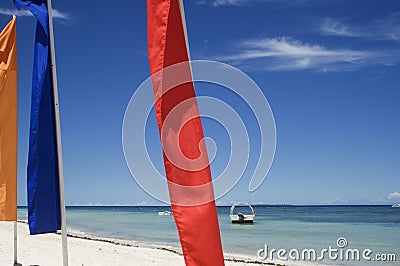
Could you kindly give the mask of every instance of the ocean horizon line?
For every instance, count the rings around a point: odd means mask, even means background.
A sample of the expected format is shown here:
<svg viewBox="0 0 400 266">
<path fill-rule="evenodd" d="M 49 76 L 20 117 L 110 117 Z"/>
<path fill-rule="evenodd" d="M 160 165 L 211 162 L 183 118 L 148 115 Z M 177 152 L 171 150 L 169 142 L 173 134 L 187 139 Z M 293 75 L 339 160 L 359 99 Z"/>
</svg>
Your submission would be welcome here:
<svg viewBox="0 0 400 266">
<path fill-rule="evenodd" d="M 394 205 L 389 203 L 387 204 L 251 204 L 252 206 L 273 207 L 351 207 L 364 206 L 362 207 L 369 206 L 390 206 Z M 137 205 L 133 204 L 131 205 L 127 205 L 123 204 L 119 205 L 109 204 L 111 205 L 105 204 L 100 205 L 90 204 L 83 204 L 81 205 L 68 205 L 64 206 L 67 208 L 82 207 L 165 207 L 172 207 L 169 205 Z M 233 205 L 215 205 L 218 207 L 230 207 Z M 18 208 L 27 208 L 27 205 L 18 205 Z"/>
</svg>

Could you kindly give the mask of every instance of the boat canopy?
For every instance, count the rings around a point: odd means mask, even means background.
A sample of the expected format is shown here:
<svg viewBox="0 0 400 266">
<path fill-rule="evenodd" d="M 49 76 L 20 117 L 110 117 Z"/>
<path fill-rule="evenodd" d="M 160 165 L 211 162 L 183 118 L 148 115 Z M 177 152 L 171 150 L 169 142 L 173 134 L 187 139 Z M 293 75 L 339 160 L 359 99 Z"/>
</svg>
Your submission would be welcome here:
<svg viewBox="0 0 400 266">
<path fill-rule="evenodd" d="M 251 210 L 253 216 L 255 216 L 255 212 L 253 208 L 249 203 L 245 202 L 237 202 L 233 204 L 230 210 L 230 214 L 232 217 L 235 208 L 238 206 L 243 205 L 247 205 Z"/>
</svg>

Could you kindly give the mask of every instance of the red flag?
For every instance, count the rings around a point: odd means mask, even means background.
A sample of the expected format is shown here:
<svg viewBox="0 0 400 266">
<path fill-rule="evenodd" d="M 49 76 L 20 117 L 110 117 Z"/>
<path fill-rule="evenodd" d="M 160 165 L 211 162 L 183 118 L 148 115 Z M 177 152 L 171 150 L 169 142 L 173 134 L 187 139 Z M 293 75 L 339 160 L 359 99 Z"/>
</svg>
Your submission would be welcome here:
<svg viewBox="0 0 400 266">
<path fill-rule="evenodd" d="M 160 132 L 164 158 L 164 163 L 173 213 L 179 236 L 186 265 L 210 265 L 215 266 L 224 265 L 223 255 L 211 176 L 205 144 L 204 137 L 193 84 L 189 59 L 182 2 L 178 0 L 147 0 L 148 38 L 148 51 L 154 91 L 156 115 Z M 170 67 L 178 63 L 178 67 Z"/>
</svg>

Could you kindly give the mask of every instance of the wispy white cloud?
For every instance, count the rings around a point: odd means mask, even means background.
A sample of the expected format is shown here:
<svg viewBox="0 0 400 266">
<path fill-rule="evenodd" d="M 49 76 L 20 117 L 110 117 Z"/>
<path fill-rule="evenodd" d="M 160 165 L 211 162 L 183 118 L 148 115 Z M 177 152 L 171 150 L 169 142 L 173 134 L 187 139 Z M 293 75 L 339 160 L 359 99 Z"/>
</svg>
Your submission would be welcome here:
<svg viewBox="0 0 400 266">
<path fill-rule="evenodd" d="M 375 20 L 373 23 L 377 29 L 377 35 L 381 35 L 390 40 L 399 41 L 400 41 L 400 12 L 396 13 L 394 13 L 387 17 L 383 19 Z"/>
<path fill-rule="evenodd" d="M 216 6 L 231 5 L 240 5 L 247 4 L 252 1 L 250 0 L 198 0 L 197 3 L 198 4 L 207 4 L 218 7 Z"/>
<path fill-rule="evenodd" d="M 33 16 L 31 12 L 25 9 L 19 10 L 19 11 L 16 9 L 12 9 L 0 8 L 0 14 L 4 15 L 8 15 L 13 16 L 11 15 L 22 16 Z M 64 13 L 61 12 L 56 9 L 53 9 L 53 14 L 52 12 L 53 18 L 68 20 L 70 19 L 70 16 L 68 14 Z"/>
<path fill-rule="evenodd" d="M 350 28 L 346 25 L 340 20 L 335 20 L 331 18 L 325 18 L 323 23 L 321 25 L 321 31 L 323 34 L 337 36 L 359 36 L 359 35 L 353 32 L 351 32 Z"/>
<path fill-rule="evenodd" d="M 289 0 L 197 0 L 196 4 L 210 5 L 215 7 L 224 6 L 231 6 L 248 5 L 258 3 L 265 3 L 274 4 L 285 5 L 294 6 L 301 5 L 305 3 L 309 2 L 309 0 L 295 0 L 297 1 Z"/>
<path fill-rule="evenodd" d="M 388 197 L 389 200 L 396 200 L 400 199 L 400 193 L 398 192 L 393 192 L 389 194 Z"/>
<path fill-rule="evenodd" d="M 305 70 L 308 69 L 320 71 L 342 71 L 355 70 L 363 66 L 375 64 L 389 65 L 389 63 L 385 58 L 384 54 L 380 52 L 359 50 L 343 49 L 329 49 L 320 45 L 304 43 L 298 40 L 288 37 L 278 37 L 276 38 L 267 38 L 242 42 L 240 45 L 239 51 L 231 55 L 220 57 L 219 59 L 238 64 L 249 64 L 258 69 L 272 71 Z"/>
<path fill-rule="evenodd" d="M 335 198 L 331 200 L 327 200 L 320 203 L 321 204 L 332 205 L 336 205 L 349 204 L 349 201 L 347 200 L 342 200 L 338 198 Z"/>
<path fill-rule="evenodd" d="M 13 16 L 11 15 L 26 16 L 31 16 L 31 13 L 27 10 L 22 10 L 18 11 L 17 9 L 10 9 L 0 8 L 0 14 L 4 15 Z"/>
<path fill-rule="evenodd" d="M 53 10 L 52 14 L 54 18 L 58 18 L 68 20 L 72 18 L 68 15 L 69 14 L 63 13 L 61 12 L 56 9 L 53 9 Z"/>
<path fill-rule="evenodd" d="M 345 24 L 342 19 L 325 18 L 320 27 L 320 31 L 322 34 L 335 36 L 350 37 L 360 37 L 378 40 L 385 40 L 400 41 L 400 12 L 398 13 L 394 13 L 387 17 L 382 19 L 378 19 L 368 23 L 360 25 L 356 24 L 350 26 Z"/>
</svg>

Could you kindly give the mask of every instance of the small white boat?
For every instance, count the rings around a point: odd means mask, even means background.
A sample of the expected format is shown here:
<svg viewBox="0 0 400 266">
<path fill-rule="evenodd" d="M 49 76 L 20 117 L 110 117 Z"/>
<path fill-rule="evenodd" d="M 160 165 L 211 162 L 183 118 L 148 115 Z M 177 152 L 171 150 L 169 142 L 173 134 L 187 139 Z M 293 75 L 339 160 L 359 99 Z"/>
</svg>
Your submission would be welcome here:
<svg viewBox="0 0 400 266">
<path fill-rule="evenodd" d="M 170 216 L 171 214 L 171 212 L 169 211 L 162 211 L 158 212 L 158 215 L 161 216 Z"/>
<path fill-rule="evenodd" d="M 392 207 L 395 208 L 400 208 L 400 204 L 393 204 Z"/>
<path fill-rule="evenodd" d="M 254 222 L 255 212 L 253 208 L 249 203 L 245 202 L 237 202 L 233 204 L 230 210 L 230 218 L 232 223 L 241 223 L 239 224 L 246 223 L 252 223 Z M 250 209 L 252 213 L 250 214 L 243 214 L 240 212 L 236 214 L 234 214 L 234 209 L 240 205 L 247 205 Z"/>
</svg>

